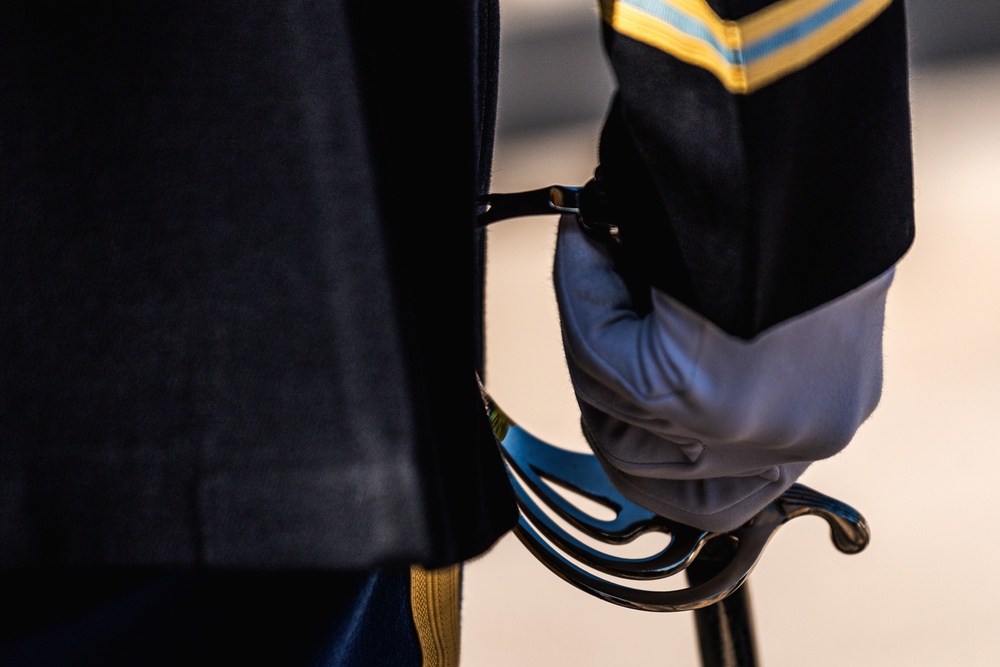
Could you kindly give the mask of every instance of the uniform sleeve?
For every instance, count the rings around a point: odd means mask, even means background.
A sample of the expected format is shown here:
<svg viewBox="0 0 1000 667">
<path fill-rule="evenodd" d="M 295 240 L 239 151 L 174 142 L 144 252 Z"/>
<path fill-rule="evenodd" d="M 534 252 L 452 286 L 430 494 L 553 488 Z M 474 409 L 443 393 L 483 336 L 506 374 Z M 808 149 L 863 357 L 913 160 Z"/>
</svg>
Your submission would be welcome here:
<svg viewBox="0 0 1000 667">
<path fill-rule="evenodd" d="M 597 176 L 618 216 L 625 264 L 635 273 L 638 285 L 657 287 L 733 335 L 749 339 L 773 325 L 847 293 L 888 270 L 906 251 L 913 241 L 913 191 L 905 18 L 902 0 L 619 0 L 602 2 L 605 47 L 618 87 L 602 132 Z"/>
<path fill-rule="evenodd" d="M 602 3 L 605 45 L 618 86 L 603 129 L 596 179 L 620 242 L 608 245 L 592 240 L 568 217 L 560 226 L 554 273 L 565 352 L 587 439 L 614 485 L 629 499 L 666 517 L 709 530 L 727 531 L 746 521 L 798 479 L 811 464 L 840 452 L 878 405 L 882 389 L 882 336 L 886 299 L 896 264 L 913 242 L 913 192 L 905 21 L 902 0 L 607 0 Z"/>
</svg>

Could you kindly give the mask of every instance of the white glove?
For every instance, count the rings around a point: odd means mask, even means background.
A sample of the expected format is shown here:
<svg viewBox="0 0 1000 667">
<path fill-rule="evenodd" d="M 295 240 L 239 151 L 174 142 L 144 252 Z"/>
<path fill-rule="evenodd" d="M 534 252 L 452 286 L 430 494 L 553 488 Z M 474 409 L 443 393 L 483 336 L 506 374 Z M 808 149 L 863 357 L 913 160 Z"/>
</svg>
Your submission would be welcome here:
<svg viewBox="0 0 1000 667">
<path fill-rule="evenodd" d="M 588 440 L 616 488 L 633 502 L 670 519 L 711 531 L 726 531 L 738 527 L 789 487 L 813 461 L 832 456 L 846 446 L 880 400 L 882 381 L 882 339 L 886 294 L 894 274 L 894 268 L 850 293 L 771 328 L 749 341 L 733 337 L 659 290 L 652 290 L 652 312 L 641 317 L 632 309 L 630 295 L 622 278 L 615 272 L 609 251 L 582 233 L 573 217 L 561 219 L 553 272 L 566 357 Z"/>
</svg>

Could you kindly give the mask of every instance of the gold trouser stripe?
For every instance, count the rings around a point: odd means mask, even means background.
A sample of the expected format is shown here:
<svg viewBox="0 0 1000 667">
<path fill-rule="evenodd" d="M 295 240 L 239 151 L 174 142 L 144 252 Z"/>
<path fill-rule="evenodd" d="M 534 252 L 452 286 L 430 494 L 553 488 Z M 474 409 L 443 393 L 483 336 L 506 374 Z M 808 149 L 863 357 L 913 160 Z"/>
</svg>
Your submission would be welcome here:
<svg viewBox="0 0 1000 667">
<path fill-rule="evenodd" d="M 437 570 L 427 570 L 419 566 L 412 566 L 410 573 L 410 595 L 412 615 L 421 647 L 424 667 L 458 667 L 460 643 L 460 588 L 461 566 L 455 565 Z"/>
</svg>

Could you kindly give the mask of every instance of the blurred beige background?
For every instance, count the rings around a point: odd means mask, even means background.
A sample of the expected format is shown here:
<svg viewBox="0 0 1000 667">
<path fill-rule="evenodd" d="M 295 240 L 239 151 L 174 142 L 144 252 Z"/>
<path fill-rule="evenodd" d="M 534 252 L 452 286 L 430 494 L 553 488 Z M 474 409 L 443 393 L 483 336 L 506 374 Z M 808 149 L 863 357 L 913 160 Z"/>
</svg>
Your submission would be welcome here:
<svg viewBox="0 0 1000 667">
<path fill-rule="evenodd" d="M 1000 664 L 1000 576 L 996 514 L 1000 508 L 1000 438 L 995 424 L 1000 390 L 1000 53 L 982 49 L 959 56 L 916 61 L 912 73 L 917 220 L 917 242 L 901 263 L 889 297 L 885 347 L 885 386 L 881 405 L 844 452 L 811 468 L 801 481 L 853 505 L 867 517 L 874 535 L 869 549 L 847 557 L 832 547 L 824 522 L 808 516 L 781 528 L 749 580 L 761 666 L 993 667 Z M 487 554 L 466 566 L 462 644 L 463 667 L 652 665 L 699 666 L 692 615 L 635 612 L 596 600 L 555 578 L 509 535 Z M 583 449 L 576 408 L 562 356 L 550 276 L 556 218 L 542 217 L 503 222 L 490 231 L 487 290 L 488 386 L 501 404 L 533 433 L 566 446 Z M 545 123 L 512 122 L 515 112 L 501 111 L 493 190 L 531 189 L 554 183 L 581 185 L 593 173 L 600 117 L 593 112 L 611 85 L 603 72 L 588 81 L 560 81 L 548 95 L 575 95 L 583 108 L 578 114 L 554 114 Z M 591 11 L 570 0 L 502 1 L 504 26 L 516 38 L 519 25 L 565 30 L 567 15 Z M 512 90 L 508 68 L 500 93 Z"/>
</svg>

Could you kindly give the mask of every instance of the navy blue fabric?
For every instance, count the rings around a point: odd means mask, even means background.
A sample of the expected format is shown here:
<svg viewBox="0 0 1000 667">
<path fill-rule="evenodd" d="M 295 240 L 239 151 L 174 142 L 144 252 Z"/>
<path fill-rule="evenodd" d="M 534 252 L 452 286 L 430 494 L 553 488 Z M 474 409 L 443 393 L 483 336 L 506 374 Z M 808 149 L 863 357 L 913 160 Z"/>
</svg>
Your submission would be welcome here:
<svg viewBox="0 0 1000 667">
<path fill-rule="evenodd" d="M 484 11 L 478 33 L 467 2 L 385 8 L 358 0 L 140 3 L 116 1 L 101 3 L 8 2 L 0 9 L 0 400 L 0 568 L 91 566 L 357 570 L 413 562 L 442 567 L 481 554 L 515 523 L 517 511 L 473 373 L 482 359 L 482 243 L 473 237 L 475 186 L 487 183 L 496 53 L 481 54 L 482 80 L 474 90 L 474 47 L 495 48 L 496 10 Z M 425 104 L 401 104 L 401 93 L 416 80 Z M 447 234 L 421 223 L 431 200 L 435 220 L 449 221 Z M 477 104 L 483 132 L 474 132 Z"/>
<path fill-rule="evenodd" d="M 267 665 L 297 667 L 390 665 L 404 667 L 421 664 L 420 648 L 409 609 L 409 570 L 403 567 L 356 574 L 305 572 L 256 573 L 242 572 L 67 570 L 57 572 L 6 574 L 3 581 L 4 601 L 0 615 L 0 665 L 7 667 L 148 667 L 188 665 Z"/>
</svg>

